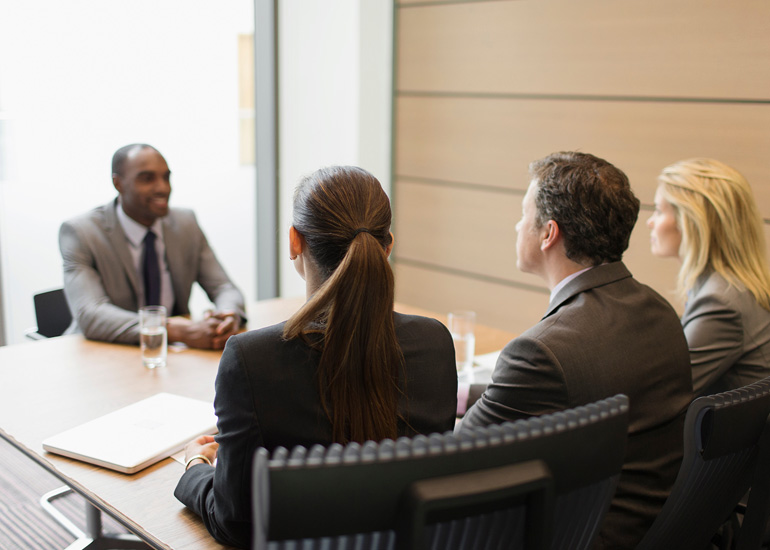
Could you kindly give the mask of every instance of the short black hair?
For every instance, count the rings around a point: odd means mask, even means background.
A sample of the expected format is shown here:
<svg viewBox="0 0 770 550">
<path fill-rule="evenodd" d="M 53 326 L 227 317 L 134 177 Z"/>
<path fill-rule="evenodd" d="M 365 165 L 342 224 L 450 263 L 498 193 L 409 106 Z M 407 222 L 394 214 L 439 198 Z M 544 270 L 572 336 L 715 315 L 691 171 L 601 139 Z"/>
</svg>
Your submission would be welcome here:
<svg viewBox="0 0 770 550">
<path fill-rule="evenodd" d="M 122 176 L 127 158 L 132 151 L 136 149 L 146 149 L 148 148 L 153 150 L 160 154 L 160 152 L 154 147 L 148 144 L 142 143 L 135 143 L 133 144 L 125 145 L 117 150 L 112 157 L 112 174 Z"/>
<path fill-rule="evenodd" d="M 574 152 L 558 152 L 530 163 L 529 172 L 538 186 L 535 198 L 537 227 L 542 227 L 549 219 L 556 222 L 564 239 L 566 256 L 575 262 L 594 266 L 609 262 L 620 261 L 629 244 L 630 236 L 638 217 L 640 202 L 632 192 L 627 176 L 620 170 L 605 160 L 586 153 Z"/>
</svg>

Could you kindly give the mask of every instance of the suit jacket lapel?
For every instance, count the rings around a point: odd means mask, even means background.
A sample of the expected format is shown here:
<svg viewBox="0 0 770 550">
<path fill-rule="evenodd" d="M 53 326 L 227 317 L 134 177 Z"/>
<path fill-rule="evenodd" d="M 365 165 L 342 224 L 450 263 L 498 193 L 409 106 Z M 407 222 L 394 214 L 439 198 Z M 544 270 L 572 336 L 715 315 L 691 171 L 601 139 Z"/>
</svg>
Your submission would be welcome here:
<svg viewBox="0 0 770 550">
<path fill-rule="evenodd" d="M 633 276 L 623 263 L 620 261 L 597 266 L 583 273 L 565 285 L 557 294 L 551 302 L 547 311 L 543 318 L 546 318 L 559 308 L 562 304 L 574 296 L 582 292 L 625 278 Z"/>
<path fill-rule="evenodd" d="M 182 278 L 184 274 L 185 266 L 182 243 L 183 245 L 182 237 L 180 234 L 180 229 L 172 213 L 170 213 L 162 219 L 166 258 L 167 264 L 171 277 L 175 301 L 174 306 L 174 310 L 178 309 L 177 304 L 186 303 L 186 298 L 179 293 L 185 288 L 185 284 Z"/>
<path fill-rule="evenodd" d="M 118 206 L 117 199 L 105 205 L 104 210 L 105 229 L 113 249 L 118 257 L 125 271 L 137 300 L 137 304 L 142 303 L 143 289 L 138 277 L 128 245 L 126 241 L 126 237 L 117 219 L 115 210 Z"/>
</svg>

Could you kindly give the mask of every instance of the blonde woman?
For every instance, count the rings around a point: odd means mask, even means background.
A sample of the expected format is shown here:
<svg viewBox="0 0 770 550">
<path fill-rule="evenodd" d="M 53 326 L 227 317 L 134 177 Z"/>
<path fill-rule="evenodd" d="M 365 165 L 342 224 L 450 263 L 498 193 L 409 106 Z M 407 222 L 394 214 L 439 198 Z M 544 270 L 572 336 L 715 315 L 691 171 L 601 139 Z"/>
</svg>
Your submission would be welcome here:
<svg viewBox="0 0 770 550">
<path fill-rule="evenodd" d="M 693 374 L 693 387 L 696 395 L 711 394 L 744 386 L 770 375 L 770 271 L 768 267 L 762 221 L 749 184 L 739 172 L 717 160 L 698 158 L 681 161 L 664 168 L 658 178 L 659 184 L 655 197 L 655 211 L 646 223 L 651 231 L 651 247 L 654 255 L 662 257 L 678 257 L 681 263 L 677 286 L 686 301 L 682 322 L 690 351 Z"/>
</svg>

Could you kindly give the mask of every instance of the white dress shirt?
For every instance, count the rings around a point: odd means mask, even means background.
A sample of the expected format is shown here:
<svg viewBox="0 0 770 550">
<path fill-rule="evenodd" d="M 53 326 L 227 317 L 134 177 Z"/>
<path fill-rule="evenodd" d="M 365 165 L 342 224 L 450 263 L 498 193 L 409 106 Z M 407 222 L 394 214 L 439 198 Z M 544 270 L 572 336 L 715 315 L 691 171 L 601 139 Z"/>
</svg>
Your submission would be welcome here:
<svg viewBox="0 0 770 550">
<path fill-rule="evenodd" d="M 148 228 L 132 219 L 124 211 L 119 199 L 116 208 L 116 214 L 128 242 L 131 255 L 140 283 L 144 284 L 143 274 L 142 257 L 144 249 L 144 239 L 148 231 L 152 230 L 157 236 L 155 243 L 161 277 L 160 304 L 166 308 L 167 315 L 171 316 L 174 304 L 174 296 L 172 282 L 165 255 L 165 246 L 161 218 L 156 219 L 152 226 Z"/>
<path fill-rule="evenodd" d="M 576 278 L 576 277 L 592 268 L 594 266 L 590 266 L 586 268 L 571 274 L 566 277 L 559 282 L 552 290 L 550 294 L 549 301 L 549 305 L 553 300 L 557 293 L 572 280 Z"/>
</svg>

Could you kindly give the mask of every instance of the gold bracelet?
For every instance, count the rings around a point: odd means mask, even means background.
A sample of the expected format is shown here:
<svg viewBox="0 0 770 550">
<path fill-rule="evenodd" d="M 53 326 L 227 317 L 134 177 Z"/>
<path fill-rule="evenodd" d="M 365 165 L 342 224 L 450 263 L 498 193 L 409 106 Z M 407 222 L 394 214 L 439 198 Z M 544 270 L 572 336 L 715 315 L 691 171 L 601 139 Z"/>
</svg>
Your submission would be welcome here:
<svg viewBox="0 0 770 550">
<path fill-rule="evenodd" d="M 185 471 L 187 471 L 189 467 L 191 462 L 198 459 L 202 460 L 207 464 L 212 467 L 212 463 L 211 460 L 207 457 L 201 454 L 198 454 L 191 457 L 186 461 L 185 466 Z"/>
</svg>

